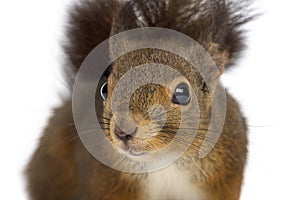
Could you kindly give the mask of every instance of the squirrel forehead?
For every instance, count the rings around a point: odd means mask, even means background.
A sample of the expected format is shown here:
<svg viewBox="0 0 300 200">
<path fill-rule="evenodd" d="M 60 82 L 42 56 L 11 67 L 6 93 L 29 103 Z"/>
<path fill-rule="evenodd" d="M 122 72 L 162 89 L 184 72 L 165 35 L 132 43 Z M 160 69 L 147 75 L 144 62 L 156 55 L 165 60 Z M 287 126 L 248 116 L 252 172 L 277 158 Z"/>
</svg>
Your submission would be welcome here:
<svg viewBox="0 0 300 200">
<path fill-rule="evenodd" d="M 193 79 L 195 79 L 197 75 L 196 74 L 196 69 L 189 63 L 183 58 L 173 53 L 162 50 L 156 49 L 139 49 L 141 50 L 136 50 L 128 53 L 118 58 L 114 63 L 112 69 L 112 79 L 119 79 L 123 76 L 129 71 L 141 65 L 157 67 L 155 70 L 157 70 L 157 74 L 163 75 L 166 82 L 170 82 L 175 79 L 182 77 L 183 78 L 189 78 L 194 75 Z M 147 71 L 147 68 L 143 68 L 140 72 L 142 77 L 150 79 L 153 72 L 152 70 Z M 173 70 L 178 72 L 176 73 L 169 73 Z M 170 67 L 168 71 L 167 67 Z M 165 67 L 161 67 L 164 65 Z"/>
</svg>

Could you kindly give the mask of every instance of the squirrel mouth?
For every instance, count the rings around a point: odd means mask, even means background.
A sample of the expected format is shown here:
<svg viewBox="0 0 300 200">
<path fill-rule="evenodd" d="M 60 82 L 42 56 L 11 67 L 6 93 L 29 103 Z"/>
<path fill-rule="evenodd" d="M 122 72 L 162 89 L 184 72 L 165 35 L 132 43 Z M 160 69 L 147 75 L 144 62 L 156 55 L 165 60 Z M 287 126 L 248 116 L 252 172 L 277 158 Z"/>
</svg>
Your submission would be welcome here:
<svg viewBox="0 0 300 200">
<path fill-rule="evenodd" d="M 145 152 L 137 152 L 130 150 L 128 151 L 127 151 L 130 155 L 137 156 L 141 156 L 145 154 Z"/>
<path fill-rule="evenodd" d="M 128 154 L 132 156 L 141 156 L 146 154 L 146 152 L 140 151 L 135 151 L 134 149 L 127 145 L 126 145 L 122 147 L 121 148 L 121 149 L 124 153 L 128 155 Z"/>
</svg>

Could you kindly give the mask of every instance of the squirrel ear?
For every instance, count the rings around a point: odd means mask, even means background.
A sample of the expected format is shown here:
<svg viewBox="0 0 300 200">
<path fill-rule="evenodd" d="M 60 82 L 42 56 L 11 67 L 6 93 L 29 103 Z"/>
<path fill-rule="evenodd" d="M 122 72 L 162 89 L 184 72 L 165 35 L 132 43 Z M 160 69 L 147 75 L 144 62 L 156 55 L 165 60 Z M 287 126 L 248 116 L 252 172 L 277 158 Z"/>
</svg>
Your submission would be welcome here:
<svg viewBox="0 0 300 200">
<path fill-rule="evenodd" d="M 73 5 L 69 9 L 69 15 L 67 23 L 66 35 L 66 39 L 64 45 L 63 45 L 66 58 L 68 62 L 65 69 L 69 80 L 72 83 L 75 76 L 79 68 L 86 57 L 94 48 L 102 42 L 109 38 L 113 20 L 116 14 L 120 9 L 120 2 L 116 0 L 103 0 L 99 1 L 91 0 L 86 1 L 79 1 Z"/>
<path fill-rule="evenodd" d="M 219 70 L 219 74 L 222 75 L 225 70 L 227 64 L 229 64 L 230 60 L 229 56 L 229 52 L 222 50 L 224 51 L 221 51 L 218 44 L 211 42 L 210 42 L 205 49 L 211 57 L 215 63 Z"/>
<path fill-rule="evenodd" d="M 203 81 L 204 81 L 204 85 L 203 90 L 208 91 L 214 93 L 215 90 L 221 76 L 226 69 L 227 65 L 231 64 L 230 63 L 230 56 L 229 52 L 224 50 L 220 50 L 219 45 L 216 43 L 210 42 L 205 44 L 204 43 L 203 47 L 206 51 L 207 56 L 209 56 L 208 59 L 209 60 L 207 64 L 205 64 L 201 71 L 203 77 L 205 77 Z"/>
</svg>

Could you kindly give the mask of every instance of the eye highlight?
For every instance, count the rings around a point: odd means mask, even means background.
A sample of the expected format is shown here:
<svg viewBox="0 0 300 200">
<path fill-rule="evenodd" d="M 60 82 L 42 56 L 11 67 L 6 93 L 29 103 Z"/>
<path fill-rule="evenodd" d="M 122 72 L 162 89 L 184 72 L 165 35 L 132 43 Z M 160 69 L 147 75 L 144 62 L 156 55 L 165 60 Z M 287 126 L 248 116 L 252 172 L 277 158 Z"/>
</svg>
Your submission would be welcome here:
<svg viewBox="0 0 300 200">
<path fill-rule="evenodd" d="M 108 82 L 107 82 L 103 83 L 103 84 L 100 89 L 100 94 L 103 100 L 105 101 L 107 99 L 108 93 Z"/>
<path fill-rule="evenodd" d="M 176 86 L 173 96 L 172 101 L 175 104 L 181 105 L 185 105 L 189 104 L 191 97 L 190 98 L 190 93 L 188 84 L 184 83 L 181 83 Z"/>
</svg>

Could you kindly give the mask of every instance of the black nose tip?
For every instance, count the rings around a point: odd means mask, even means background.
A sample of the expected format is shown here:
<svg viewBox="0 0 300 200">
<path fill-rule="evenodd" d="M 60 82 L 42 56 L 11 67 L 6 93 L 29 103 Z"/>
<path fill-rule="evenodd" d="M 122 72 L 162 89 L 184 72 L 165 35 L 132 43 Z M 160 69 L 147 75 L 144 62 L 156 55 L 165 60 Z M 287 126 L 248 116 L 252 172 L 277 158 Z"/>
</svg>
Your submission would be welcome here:
<svg viewBox="0 0 300 200">
<path fill-rule="evenodd" d="M 137 131 L 137 128 L 136 128 L 132 131 L 127 131 L 127 130 L 125 131 L 121 129 L 121 128 L 116 125 L 114 131 L 114 132 L 118 138 L 124 141 L 127 141 L 132 139 L 135 135 Z"/>
</svg>

